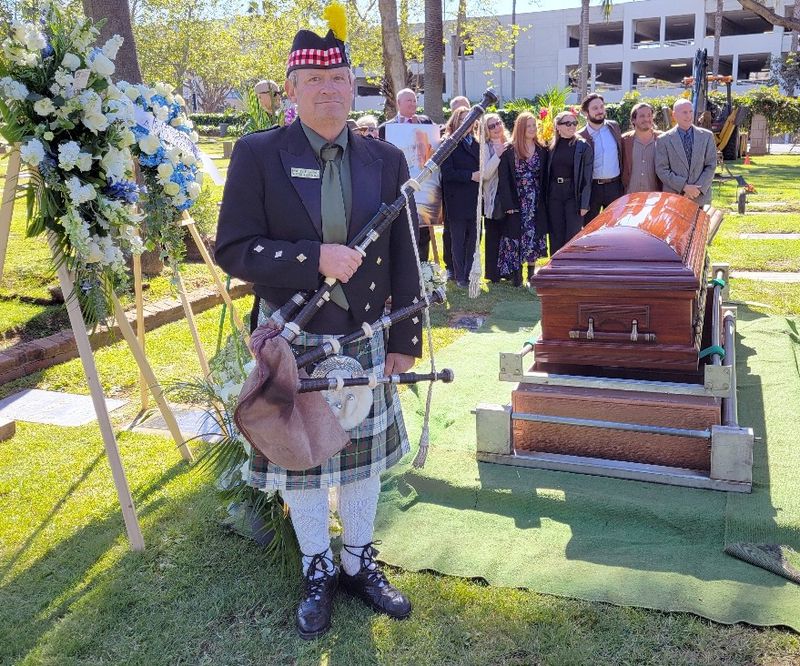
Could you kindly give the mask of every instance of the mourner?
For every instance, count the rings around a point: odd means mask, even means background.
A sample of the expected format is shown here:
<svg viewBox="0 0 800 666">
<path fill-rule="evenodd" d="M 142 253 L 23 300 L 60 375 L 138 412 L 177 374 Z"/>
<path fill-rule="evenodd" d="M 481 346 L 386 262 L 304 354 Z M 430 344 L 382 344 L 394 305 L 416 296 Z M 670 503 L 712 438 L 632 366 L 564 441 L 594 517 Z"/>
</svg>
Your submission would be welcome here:
<svg viewBox="0 0 800 666">
<path fill-rule="evenodd" d="M 483 196 L 485 275 L 486 279 L 492 282 L 498 282 L 500 278 L 498 263 L 498 254 L 500 241 L 506 216 L 498 199 L 498 167 L 502 156 L 507 148 L 510 137 L 499 115 L 495 113 L 488 113 L 483 118 L 485 140 L 482 146 L 483 174 Z"/>
<path fill-rule="evenodd" d="M 674 103 L 672 113 L 677 124 L 656 141 L 656 154 L 655 163 L 656 173 L 663 185 L 664 191 L 682 194 L 691 199 L 701 206 L 711 203 L 713 179 L 716 167 L 716 147 L 713 134 L 708 130 L 697 127 L 693 124 L 693 107 L 691 101 L 682 97 Z"/>
<path fill-rule="evenodd" d="M 660 191 L 662 187 L 655 170 L 655 154 L 656 140 L 662 133 L 654 128 L 653 117 L 653 107 L 644 101 L 633 106 L 629 118 L 634 129 L 622 135 L 623 155 L 623 165 L 622 180 L 625 193 Z"/>
<path fill-rule="evenodd" d="M 584 217 L 588 211 L 592 187 L 592 175 L 593 153 L 591 145 L 576 133 L 578 119 L 571 111 L 563 111 L 556 115 L 554 122 L 556 131 L 550 145 L 545 178 L 546 203 L 550 244 L 550 255 L 554 254 L 582 228 Z"/>
<path fill-rule="evenodd" d="M 374 138 L 378 138 L 379 134 L 377 118 L 374 115 L 368 114 L 360 117 L 356 120 L 357 132 L 364 136 L 370 136 Z"/>
<path fill-rule="evenodd" d="M 405 88 L 398 92 L 395 99 L 396 101 L 397 114 L 391 119 L 381 125 L 381 138 L 385 138 L 385 126 L 391 124 L 415 123 L 422 124 L 432 124 L 432 122 L 427 116 L 416 113 L 417 107 L 417 96 L 415 92 L 409 88 Z"/>
<path fill-rule="evenodd" d="M 589 208 L 584 220 L 585 225 L 593 219 L 607 206 L 623 194 L 623 188 L 621 178 L 623 167 L 623 153 L 620 128 L 616 122 L 606 118 L 604 98 L 596 93 L 591 93 L 583 100 L 581 108 L 588 121 L 579 134 L 593 147 L 593 163 L 591 197 Z"/>
<path fill-rule="evenodd" d="M 501 276 L 511 278 L 516 287 L 521 285 L 523 265 L 527 265 L 527 277 L 529 286 L 534 275 L 536 259 L 547 254 L 546 239 L 547 224 L 543 208 L 543 178 L 546 168 L 547 150 L 538 143 L 536 118 L 531 112 L 521 112 L 516 119 L 512 134 L 512 148 L 502 157 L 500 165 L 499 195 L 502 206 L 508 218 L 499 249 L 499 267 Z"/>
<path fill-rule="evenodd" d="M 445 231 L 450 235 L 452 277 L 460 287 L 467 287 L 474 254 L 477 231 L 476 225 L 479 182 L 480 176 L 479 166 L 480 146 L 471 131 L 462 139 L 454 150 L 444 161 L 441 166 L 442 193 L 445 216 Z M 470 111 L 462 107 L 455 110 L 448 121 L 445 136 L 450 136 Z"/>
<path fill-rule="evenodd" d="M 411 232 L 402 216 L 363 255 L 345 244 L 367 224 L 382 204 L 396 200 L 409 173 L 401 150 L 383 141 L 366 138 L 345 128 L 354 82 L 344 43 L 330 31 L 324 38 L 303 29 L 295 35 L 288 59 L 286 93 L 297 106 L 300 122 L 245 136 L 236 143 L 230 164 L 219 220 L 215 259 L 227 273 L 253 283 L 256 294 L 262 298 L 261 321 L 299 290 L 316 289 L 322 277 L 338 279 L 339 287 L 293 343 L 297 353 L 337 334 L 350 333 L 381 316 L 389 296 L 394 309 L 411 304 L 419 295 Z M 317 468 L 291 472 L 254 453 L 249 472 L 249 484 L 266 491 L 278 489 L 288 507 L 302 553 L 305 592 L 296 613 L 296 628 L 303 639 L 315 638 L 330 629 L 333 597 L 338 587 L 394 618 L 405 618 L 411 611 L 410 601 L 388 582 L 375 560 L 373 528 L 382 471 L 394 464 L 410 449 L 396 392 L 390 385 L 380 384 L 372 390 L 374 402 L 366 420 L 346 433 L 350 443 Z M 386 342 L 381 334 L 342 347 L 341 353 L 357 360 L 366 372 L 381 375 L 408 371 L 420 354 L 421 324 L 406 319 L 393 326 Z M 329 487 L 338 486 L 338 511 L 342 526 L 341 568 L 335 564 L 329 534 Z"/>
<path fill-rule="evenodd" d="M 258 102 L 262 109 L 271 114 L 275 113 L 280 109 L 281 103 L 281 93 L 278 84 L 271 80 L 262 80 L 255 84 L 254 89 Z"/>
<path fill-rule="evenodd" d="M 449 105 L 451 113 L 458 108 L 470 108 L 470 103 L 468 98 L 464 96 L 456 96 L 450 100 Z"/>
</svg>

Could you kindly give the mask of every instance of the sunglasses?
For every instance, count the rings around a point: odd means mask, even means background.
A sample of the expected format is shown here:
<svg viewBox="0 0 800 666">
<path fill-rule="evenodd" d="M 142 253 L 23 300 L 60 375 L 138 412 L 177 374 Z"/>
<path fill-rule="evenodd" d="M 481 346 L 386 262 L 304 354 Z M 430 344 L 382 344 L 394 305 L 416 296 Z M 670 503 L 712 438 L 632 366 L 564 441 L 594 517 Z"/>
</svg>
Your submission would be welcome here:
<svg viewBox="0 0 800 666">
<path fill-rule="evenodd" d="M 562 126 L 577 127 L 578 123 L 577 121 L 565 121 L 557 123 L 559 124 L 557 125 Z"/>
<path fill-rule="evenodd" d="M 487 129 L 492 130 L 501 125 L 502 123 L 498 121 L 494 121 L 496 122 L 487 123 Z"/>
</svg>

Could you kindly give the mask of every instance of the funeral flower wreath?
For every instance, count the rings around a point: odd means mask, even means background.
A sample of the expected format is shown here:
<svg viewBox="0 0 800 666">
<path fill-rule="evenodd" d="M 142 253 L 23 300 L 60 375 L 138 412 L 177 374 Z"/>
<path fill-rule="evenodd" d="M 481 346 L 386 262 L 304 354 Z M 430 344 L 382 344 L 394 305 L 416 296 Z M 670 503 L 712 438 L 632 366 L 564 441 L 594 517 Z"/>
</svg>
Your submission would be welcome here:
<svg viewBox="0 0 800 666">
<path fill-rule="evenodd" d="M 115 35 L 101 47 L 93 46 L 99 32 L 90 20 L 68 18 L 56 4 L 44 2 L 40 24 L 13 22 L 10 35 L 3 41 L 0 62 L 0 111 L 3 137 L 12 144 L 19 144 L 21 158 L 31 171 L 27 189 L 28 224 L 26 232 L 29 237 L 50 233 L 55 244 L 59 261 L 64 261 L 75 274 L 76 291 L 87 323 L 94 323 L 110 312 L 109 296 L 127 289 L 126 253 L 140 253 L 143 247 L 138 228 L 139 219 L 132 205 L 140 196 L 133 176 L 130 146 L 137 141 L 132 131 L 134 104 L 112 81 L 115 57 L 123 39 Z"/>
</svg>

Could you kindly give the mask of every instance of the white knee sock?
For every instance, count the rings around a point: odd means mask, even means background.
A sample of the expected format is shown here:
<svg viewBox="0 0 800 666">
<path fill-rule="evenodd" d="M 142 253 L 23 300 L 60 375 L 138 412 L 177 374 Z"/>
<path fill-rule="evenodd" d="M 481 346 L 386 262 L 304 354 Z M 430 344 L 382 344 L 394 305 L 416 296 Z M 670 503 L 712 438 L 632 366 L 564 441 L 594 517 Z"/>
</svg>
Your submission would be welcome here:
<svg viewBox="0 0 800 666">
<path fill-rule="evenodd" d="M 289 508 L 292 522 L 302 554 L 303 573 L 307 574 L 313 555 L 325 552 L 325 557 L 332 561 L 332 552 L 330 548 L 329 517 L 328 488 L 304 490 L 281 490 L 281 495 Z M 314 577 L 323 575 L 318 566 Z"/>
<path fill-rule="evenodd" d="M 380 488 L 380 477 L 376 475 L 364 480 L 343 485 L 339 489 L 339 506 L 338 511 L 343 530 L 342 541 L 344 545 L 352 547 L 361 547 L 373 541 L 374 522 Z M 341 552 L 341 563 L 344 570 L 348 575 L 355 575 L 360 569 L 361 565 L 359 555 L 348 552 L 344 547 Z"/>
</svg>

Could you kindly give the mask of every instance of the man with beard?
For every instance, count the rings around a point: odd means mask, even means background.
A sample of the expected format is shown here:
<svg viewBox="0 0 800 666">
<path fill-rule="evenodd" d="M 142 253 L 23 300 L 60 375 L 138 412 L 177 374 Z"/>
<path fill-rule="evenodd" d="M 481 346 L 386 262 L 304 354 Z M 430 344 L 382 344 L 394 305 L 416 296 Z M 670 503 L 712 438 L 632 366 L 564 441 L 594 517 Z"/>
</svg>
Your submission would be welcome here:
<svg viewBox="0 0 800 666">
<path fill-rule="evenodd" d="M 663 188 L 656 174 L 655 165 L 655 153 L 656 139 L 663 133 L 654 129 L 653 120 L 653 107 L 645 102 L 636 104 L 632 109 L 630 116 L 631 124 L 634 129 L 622 135 L 623 157 L 622 181 L 625 193 L 659 191 Z"/>
<path fill-rule="evenodd" d="M 623 153 L 621 133 L 618 123 L 606 119 L 604 98 L 596 93 L 591 93 L 582 101 L 581 108 L 587 119 L 587 124 L 579 133 L 593 148 L 594 160 L 590 204 L 589 210 L 584 219 L 584 226 L 597 216 L 600 211 L 622 195 L 623 191 L 621 176 L 623 169 Z"/>
</svg>

